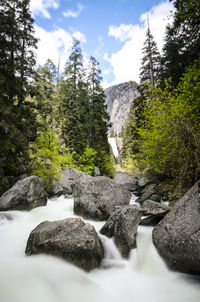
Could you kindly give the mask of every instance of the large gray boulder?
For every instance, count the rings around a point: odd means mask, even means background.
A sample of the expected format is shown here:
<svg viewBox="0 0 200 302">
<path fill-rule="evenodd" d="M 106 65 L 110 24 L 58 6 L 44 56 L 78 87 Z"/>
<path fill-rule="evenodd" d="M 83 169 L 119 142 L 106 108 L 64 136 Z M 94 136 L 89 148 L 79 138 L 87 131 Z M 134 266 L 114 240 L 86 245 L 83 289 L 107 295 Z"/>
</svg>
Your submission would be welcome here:
<svg viewBox="0 0 200 302">
<path fill-rule="evenodd" d="M 47 194 L 44 187 L 44 183 L 43 180 L 36 176 L 32 176 L 25 178 L 16 182 L 12 188 L 11 188 L 3 194 L 0 198 L 0 209 L 1 211 L 12 210 L 30 210 L 33 208 L 40 206 L 46 205 L 47 201 Z"/>
<path fill-rule="evenodd" d="M 65 168 L 61 173 L 61 177 L 59 181 L 51 193 L 51 195 L 54 195 L 59 196 L 63 194 L 66 195 L 72 195 L 73 193 L 73 189 L 75 184 L 78 184 L 81 179 L 84 178 L 92 178 L 91 176 L 83 172 L 70 168 Z"/>
<path fill-rule="evenodd" d="M 176 204 L 172 209 L 158 225 L 154 228 L 153 233 L 153 241 L 158 251 L 172 269 L 180 271 L 186 273 L 196 274 L 200 274 L 200 197 L 199 195 L 200 181 L 198 181 Z"/>
<path fill-rule="evenodd" d="M 28 255 L 43 253 L 58 256 L 75 265 L 85 270 L 85 271 L 89 271 L 94 268 L 99 267 L 104 256 L 104 249 L 102 243 L 97 234 L 93 226 L 83 221 L 79 218 L 69 218 L 64 220 L 56 221 L 47 221 L 43 222 L 36 227 L 31 233 L 28 239 L 26 248 L 25 253 Z"/>
<path fill-rule="evenodd" d="M 128 174 L 124 172 L 118 171 L 113 179 L 113 181 L 119 184 L 125 185 L 128 189 L 132 192 L 136 191 L 138 188 L 138 178 L 134 175 L 128 175 Z"/>
<path fill-rule="evenodd" d="M 143 212 L 138 206 L 134 205 L 127 205 L 129 206 L 122 207 L 116 210 L 109 218 L 103 227 L 101 228 L 100 233 L 105 235 L 108 237 L 114 237 L 114 241 L 122 256 L 126 258 L 129 256 L 130 252 L 131 249 L 136 248 L 136 239 L 137 229 L 142 216 Z"/>
<path fill-rule="evenodd" d="M 80 181 L 74 188 L 74 194 L 73 192 L 74 200 L 74 210 L 75 214 L 82 216 L 86 218 L 98 220 L 106 220 L 115 210 L 117 206 L 123 206 L 129 204 L 130 200 L 131 194 L 127 188 L 122 185 L 116 183 L 109 178 L 104 176 L 98 176 L 100 177 L 82 178 Z"/>
</svg>

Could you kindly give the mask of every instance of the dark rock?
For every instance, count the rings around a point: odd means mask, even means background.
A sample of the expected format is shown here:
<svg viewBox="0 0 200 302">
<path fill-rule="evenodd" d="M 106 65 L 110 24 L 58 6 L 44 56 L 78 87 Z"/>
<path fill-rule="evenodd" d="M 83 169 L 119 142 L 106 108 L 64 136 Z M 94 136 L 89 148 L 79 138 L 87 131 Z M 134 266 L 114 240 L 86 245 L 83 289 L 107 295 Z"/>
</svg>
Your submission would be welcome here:
<svg viewBox="0 0 200 302">
<path fill-rule="evenodd" d="M 142 219 L 139 224 L 139 225 L 146 226 L 155 226 L 163 219 L 165 215 L 161 214 L 163 215 L 151 215 Z"/>
<path fill-rule="evenodd" d="M 0 209 L 1 211 L 12 210 L 29 210 L 38 206 L 41 206 L 46 205 L 47 201 L 47 194 L 44 188 L 44 185 L 43 180 L 36 176 L 31 176 L 26 178 L 25 178 L 16 182 L 14 186 L 3 194 L 0 198 Z"/>
<path fill-rule="evenodd" d="M 71 195 L 73 194 L 73 188 L 76 183 L 77 185 L 81 178 L 90 178 L 91 176 L 83 172 L 70 168 L 65 168 L 61 173 L 61 177 L 59 181 L 59 182 L 56 183 L 50 195 L 52 196 Z"/>
<path fill-rule="evenodd" d="M 74 210 L 75 214 L 88 218 L 98 220 L 106 220 L 114 211 L 117 206 L 123 206 L 129 204 L 130 200 L 131 194 L 127 188 L 122 185 L 116 183 L 109 178 L 102 176 L 97 177 L 82 178 L 79 182 L 74 188 L 73 197 L 74 195 Z"/>
<path fill-rule="evenodd" d="M 28 255 L 43 253 L 58 256 L 75 265 L 87 271 L 91 271 L 90 270 L 100 266 L 102 260 L 104 255 L 104 249 L 102 243 L 97 234 L 93 226 L 89 224 L 84 222 L 79 218 L 69 218 L 64 220 L 56 221 L 47 221 L 43 222 L 36 227 L 31 233 L 28 240 L 25 252 Z"/>
<path fill-rule="evenodd" d="M 161 196 L 157 193 L 156 188 L 157 185 L 155 184 L 148 184 L 150 185 L 146 185 L 141 191 L 142 195 L 141 193 L 141 196 L 135 201 L 142 204 L 145 200 L 149 199 L 153 200 L 160 202 L 161 200 Z M 153 195 L 153 199 L 152 198 Z"/>
<path fill-rule="evenodd" d="M 153 194 L 150 196 L 151 200 L 152 200 L 158 203 L 161 203 L 161 197 L 162 199 L 161 195 L 157 194 Z"/>
<path fill-rule="evenodd" d="M 136 248 L 136 239 L 137 229 L 143 213 L 141 209 L 138 207 L 134 205 L 129 205 L 127 206 L 120 208 L 122 209 L 117 209 L 109 218 L 105 225 L 104 225 L 100 231 L 100 233 L 105 235 L 109 237 L 114 237 L 114 240 L 116 245 L 120 252 L 123 257 L 128 257 L 131 249 Z"/>
<path fill-rule="evenodd" d="M 199 195 L 200 181 L 198 181 L 176 204 L 172 209 L 158 225 L 154 228 L 153 233 L 153 241 L 157 249 L 161 256 L 165 259 L 167 263 L 172 269 L 180 271 L 186 273 L 196 274 L 200 274 L 200 199 Z"/>
<path fill-rule="evenodd" d="M 115 226 L 119 218 L 120 212 L 121 214 L 122 207 L 119 207 L 121 208 L 115 210 L 112 215 L 111 215 L 103 226 L 100 231 L 100 233 L 110 238 L 114 236 L 115 232 Z"/>
<path fill-rule="evenodd" d="M 164 204 L 159 203 L 151 200 L 145 200 L 142 204 L 141 206 L 144 211 L 144 215 L 146 216 L 151 215 L 164 215 L 168 213 L 171 209 L 170 207 Z"/>
<path fill-rule="evenodd" d="M 12 187 L 17 181 L 25 178 L 28 177 L 26 174 L 22 174 L 24 175 L 14 176 L 6 176 L 0 177 L 0 196 L 4 195 L 2 194 L 4 193 Z"/>
<path fill-rule="evenodd" d="M 139 190 L 138 189 L 138 184 L 137 186 L 138 180 L 138 178 L 136 176 L 132 175 L 128 175 L 127 173 L 119 171 L 120 172 L 116 172 L 116 174 L 114 178 L 113 177 L 113 181 L 119 184 L 125 185 L 131 192 Z"/>
</svg>

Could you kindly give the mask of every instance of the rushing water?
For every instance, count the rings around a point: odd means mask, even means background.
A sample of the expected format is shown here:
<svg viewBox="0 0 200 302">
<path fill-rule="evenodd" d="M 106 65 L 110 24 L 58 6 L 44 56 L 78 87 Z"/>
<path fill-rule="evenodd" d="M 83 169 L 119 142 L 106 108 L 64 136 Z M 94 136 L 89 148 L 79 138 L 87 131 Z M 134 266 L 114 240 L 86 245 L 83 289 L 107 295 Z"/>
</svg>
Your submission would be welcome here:
<svg viewBox="0 0 200 302">
<path fill-rule="evenodd" d="M 13 220 L 4 219 L 0 219 L 0 302 L 116 302 L 196 302 L 200 302 L 200 288 L 198 284 L 193 283 L 180 274 L 169 271 L 162 260 L 158 255 L 151 241 L 151 233 L 152 229 L 147 227 L 139 227 L 137 238 L 137 249 L 133 250 L 129 260 L 122 259 L 112 240 L 100 234 L 106 252 L 101 269 L 96 269 L 88 273 L 62 260 L 52 256 L 41 255 L 33 256 L 25 256 L 24 252 L 29 234 L 40 222 L 47 220 L 58 220 L 70 217 L 76 217 L 73 213 L 73 200 L 61 198 L 49 200 L 47 206 L 35 208 L 31 212 L 17 211 L 10 211 L 9 214 Z M 88 221 L 94 225 L 97 231 L 101 228 L 104 222 L 96 222 Z"/>
</svg>

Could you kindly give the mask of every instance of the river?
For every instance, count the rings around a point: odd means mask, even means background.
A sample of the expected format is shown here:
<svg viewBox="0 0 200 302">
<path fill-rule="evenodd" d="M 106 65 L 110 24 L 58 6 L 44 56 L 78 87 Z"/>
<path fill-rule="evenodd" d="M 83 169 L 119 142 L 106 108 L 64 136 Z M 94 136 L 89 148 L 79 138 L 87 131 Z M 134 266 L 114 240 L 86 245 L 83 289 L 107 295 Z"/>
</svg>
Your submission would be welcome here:
<svg viewBox="0 0 200 302">
<path fill-rule="evenodd" d="M 10 211 L 5 213 L 9 217 L 0 220 L 0 302 L 117 302 L 200 302 L 200 285 L 182 274 L 169 271 L 162 259 L 159 256 L 152 242 L 151 237 L 152 228 L 146 227 L 139 227 L 137 238 L 137 249 L 133 250 L 128 260 L 122 259 L 112 240 L 100 234 L 106 253 L 101 267 L 88 273 L 56 257 L 44 255 L 28 256 L 25 255 L 26 242 L 31 231 L 41 222 L 48 220 L 58 220 L 70 217 L 76 217 L 73 213 L 73 199 L 65 199 L 62 195 L 61 197 L 49 200 L 46 206 L 36 208 L 29 212 L 23 211 Z M 94 225 L 97 231 L 100 229 L 104 222 L 87 221 Z"/>
</svg>

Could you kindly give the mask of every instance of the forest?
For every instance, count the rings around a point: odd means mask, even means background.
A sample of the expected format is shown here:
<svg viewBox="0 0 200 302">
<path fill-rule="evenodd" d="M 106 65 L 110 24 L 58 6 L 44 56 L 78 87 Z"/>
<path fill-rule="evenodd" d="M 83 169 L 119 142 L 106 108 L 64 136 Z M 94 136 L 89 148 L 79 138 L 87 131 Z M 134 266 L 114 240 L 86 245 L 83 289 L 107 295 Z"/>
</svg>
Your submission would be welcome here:
<svg viewBox="0 0 200 302">
<path fill-rule="evenodd" d="M 92 174 L 95 166 L 99 167 L 101 174 L 113 177 L 115 172 L 113 160 L 107 138 L 109 119 L 105 105 L 105 97 L 101 82 L 101 72 L 97 60 L 91 56 L 87 67 L 85 67 L 80 43 L 77 39 L 73 40 L 70 57 L 66 60 L 64 73 L 60 73 L 59 66 L 55 66 L 48 58 L 44 66 L 36 66 L 35 50 L 37 46 L 37 40 L 34 34 L 34 22 L 29 9 L 29 0 L 1 1 L 0 10 L 0 161 L 1 186 L 6 186 L 5 176 L 17 176 L 24 173 L 28 175 L 38 175 L 45 181 L 46 189 L 50 191 L 63 168 L 70 167 Z M 123 167 L 132 173 L 138 171 L 158 177 L 169 190 L 172 198 L 180 195 L 200 178 L 200 102 L 200 59 L 199 55 L 200 35 L 200 3 L 196 0 L 172 0 L 174 7 L 173 22 L 167 27 L 162 55 L 158 50 L 149 26 L 146 34 L 146 38 L 142 52 L 143 58 L 141 64 L 140 83 L 137 87 L 141 94 L 133 103 L 123 131 Z"/>
<path fill-rule="evenodd" d="M 2 185 L 4 185 L 4 176 L 16 176 L 24 173 L 39 176 L 45 181 L 46 189 L 50 191 L 63 168 L 70 167 L 92 174 L 95 166 L 99 167 L 101 174 L 113 176 L 113 163 L 107 138 L 108 122 L 108 117 L 104 103 L 105 97 L 101 82 L 101 73 L 98 62 L 91 55 L 88 66 L 84 66 L 82 52 L 79 41 L 74 37 L 71 48 L 71 54 L 66 62 L 64 72 L 60 74 L 59 67 L 55 66 L 51 60 L 47 59 L 45 65 L 35 68 L 36 60 L 34 51 L 37 47 L 37 40 L 34 35 L 34 22 L 29 9 L 29 0 L 1 1 L 0 12 L 0 99 L 1 104 L 0 113 L 0 173 Z"/>
<path fill-rule="evenodd" d="M 152 35 L 149 26 L 146 33 L 146 38 L 142 52 L 143 57 L 140 72 L 140 84 L 138 88 L 140 92 L 140 96 L 132 103 L 131 109 L 123 131 L 123 137 L 124 141 L 123 148 L 124 167 L 130 171 L 138 170 L 143 171 L 148 175 L 159 177 L 165 187 L 170 193 L 167 198 L 175 198 L 179 197 L 200 178 L 200 166 L 199 162 L 200 156 L 200 77 L 200 5 L 199 1 L 191 0 L 177 0 L 172 2 L 175 8 L 172 24 L 167 26 L 162 54 L 159 53 L 156 43 Z"/>
</svg>

